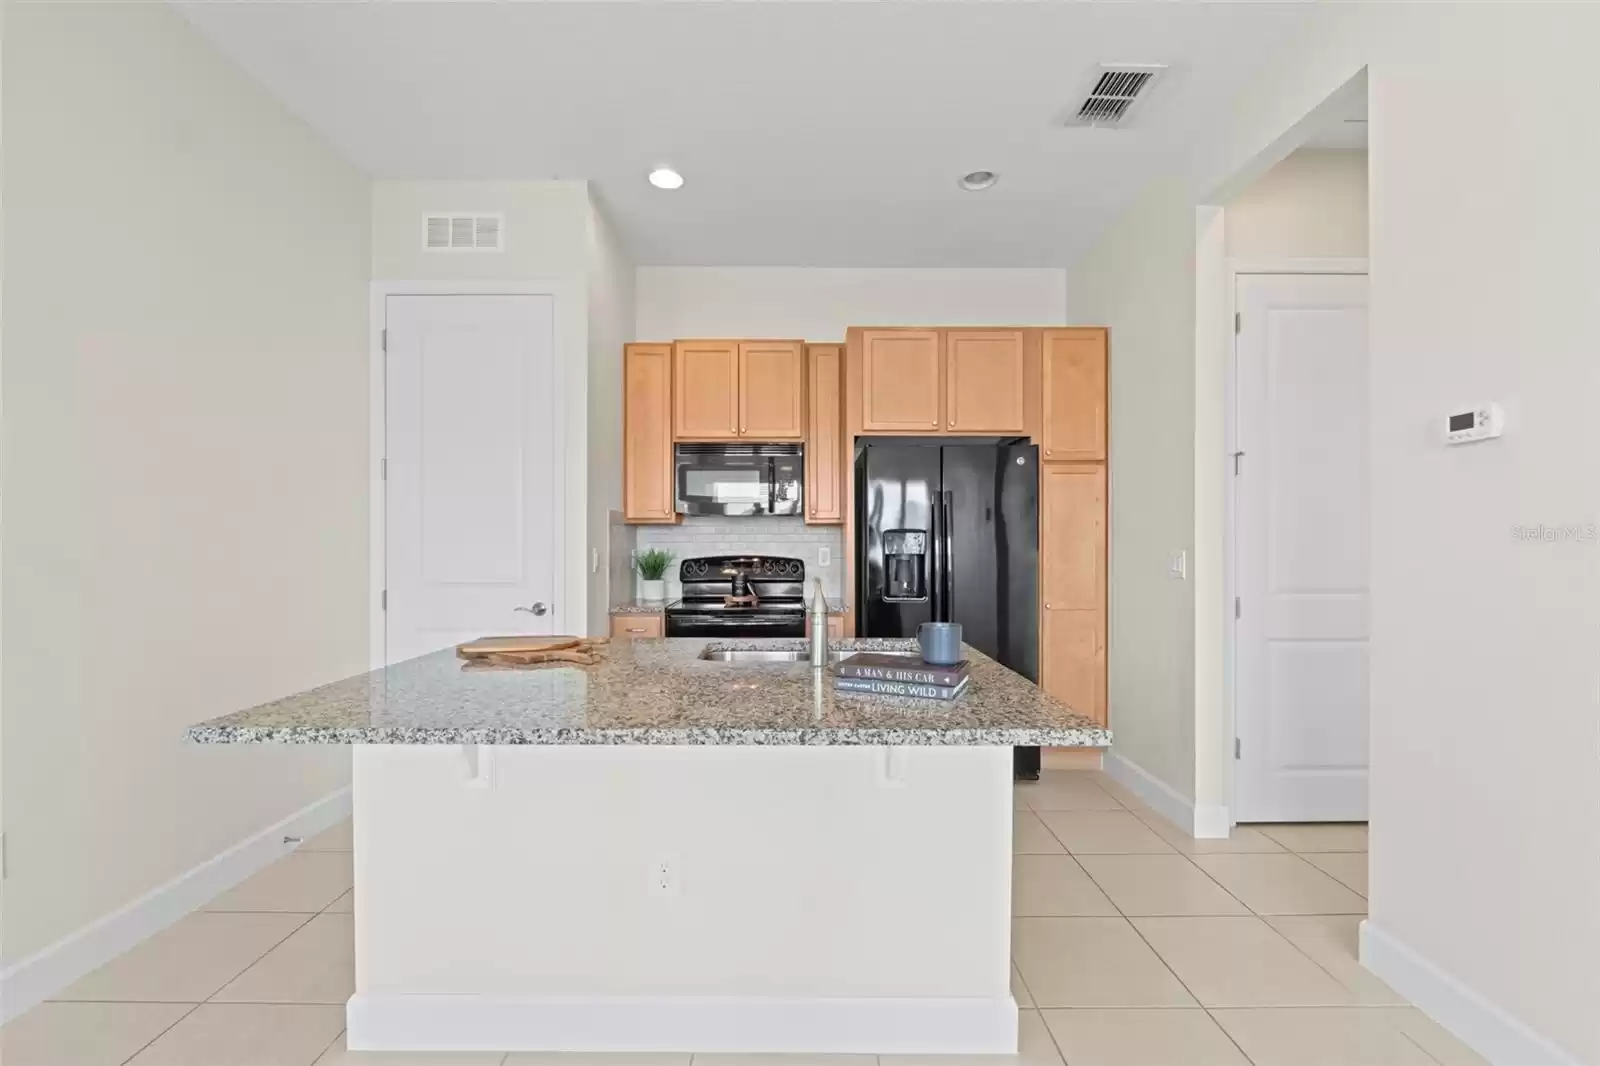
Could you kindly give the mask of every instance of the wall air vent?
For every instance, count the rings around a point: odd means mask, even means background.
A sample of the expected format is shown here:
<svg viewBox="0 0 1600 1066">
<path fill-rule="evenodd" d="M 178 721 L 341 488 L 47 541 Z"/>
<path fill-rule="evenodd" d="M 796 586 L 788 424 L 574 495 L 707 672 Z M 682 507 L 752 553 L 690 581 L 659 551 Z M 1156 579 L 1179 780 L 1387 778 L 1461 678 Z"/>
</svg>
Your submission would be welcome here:
<svg viewBox="0 0 1600 1066">
<path fill-rule="evenodd" d="M 429 215 L 423 218 L 423 245 L 425 251 L 503 251 L 504 216 L 500 214 L 455 215 Z"/>
<path fill-rule="evenodd" d="M 1166 68 L 1156 64 L 1102 64 L 1097 70 L 1087 94 L 1076 107 L 1062 118 L 1062 124 L 1069 126 L 1115 127 L 1124 125 L 1136 103 L 1146 95 L 1152 84 Z"/>
</svg>

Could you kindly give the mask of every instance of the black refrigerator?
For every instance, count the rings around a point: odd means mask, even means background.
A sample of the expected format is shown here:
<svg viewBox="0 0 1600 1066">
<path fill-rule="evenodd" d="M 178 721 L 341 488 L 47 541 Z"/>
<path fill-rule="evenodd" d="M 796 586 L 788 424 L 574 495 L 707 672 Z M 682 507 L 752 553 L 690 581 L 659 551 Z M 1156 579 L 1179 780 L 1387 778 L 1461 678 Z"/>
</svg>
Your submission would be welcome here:
<svg viewBox="0 0 1600 1066">
<path fill-rule="evenodd" d="M 998 440 L 970 441 L 954 444 L 934 439 L 858 440 L 855 459 L 856 513 L 857 635 L 868 637 L 913 637 L 923 621 L 950 621 L 962 624 L 964 641 L 1032 681 L 1038 682 L 1038 457 L 1035 445 Z M 1014 748 L 1015 769 L 1019 777 L 1036 778 L 1039 771 L 1039 749 Z"/>
</svg>

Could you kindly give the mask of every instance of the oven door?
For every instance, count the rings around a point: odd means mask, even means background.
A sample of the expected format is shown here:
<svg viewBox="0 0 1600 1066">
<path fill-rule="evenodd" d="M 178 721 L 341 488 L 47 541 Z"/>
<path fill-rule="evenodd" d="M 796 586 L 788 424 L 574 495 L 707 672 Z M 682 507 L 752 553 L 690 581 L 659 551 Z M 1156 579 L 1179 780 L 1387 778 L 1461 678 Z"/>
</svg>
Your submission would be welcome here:
<svg viewBox="0 0 1600 1066">
<path fill-rule="evenodd" d="M 678 513 L 686 515 L 737 516 L 790 515 L 800 514 L 803 479 L 803 460 L 799 445 L 741 445 L 679 444 L 676 449 L 676 505 Z"/>
<path fill-rule="evenodd" d="M 753 613 L 731 617 L 720 614 L 674 613 L 670 611 L 666 614 L 665 633 L 666 637 L 695 637 L 715 640 L 722 639 L 806 637 L 806 615 L 800 612 Z"/>
</svg>

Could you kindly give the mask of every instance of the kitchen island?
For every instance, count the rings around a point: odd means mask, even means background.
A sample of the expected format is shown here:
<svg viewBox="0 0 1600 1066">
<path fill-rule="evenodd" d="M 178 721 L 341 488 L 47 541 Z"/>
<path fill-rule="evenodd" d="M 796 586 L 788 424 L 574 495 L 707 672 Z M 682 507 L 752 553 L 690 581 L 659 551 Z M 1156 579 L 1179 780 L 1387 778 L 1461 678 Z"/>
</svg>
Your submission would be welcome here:
<svg viewBox="0 0 1600 1066">
<path fill-rule="evenodd" d="M 762 660 L 803 649 L 801 642 L 671 639 L 615 642 L 591 668 L 481 669 L 439 652 L 192 727 L 195 743 L 352 744 L 357 988 L 347 1007 L 350 1048 L 359 1050 L 472 1049 L 932 1052 L 1013 1052 L 1017 1011 L 1009 989 L 1012 745 L 1106 747 L 1110 734 L 972 648 L 970 689 L 953 703 L 835 693 L 831 676 L 800 662 Z M 909 641 L 845 640 L 832 646 L 837 657 L 858 649 L 909 650 Z"/>
</svg>

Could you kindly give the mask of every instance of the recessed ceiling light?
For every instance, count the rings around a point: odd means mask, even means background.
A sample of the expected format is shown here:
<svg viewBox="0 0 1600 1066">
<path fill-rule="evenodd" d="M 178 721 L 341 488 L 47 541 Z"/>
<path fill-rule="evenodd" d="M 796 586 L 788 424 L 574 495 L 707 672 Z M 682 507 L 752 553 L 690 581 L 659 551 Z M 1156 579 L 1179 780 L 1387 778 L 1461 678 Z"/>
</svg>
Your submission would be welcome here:
<svg viewBox="0 0 1600 1066">
<path fill-rule="evenodd" d="M 684 178 L 676 171 L 666 166 L 653 170 L 648 177 L 649 182 L 655 187 L 668 190 L 674 190 L 683 186 Z"/>
<path fill-rule="evenodd" d="M 979 191 L 987 189 L 995 185 L 998 180 L 998 176 L 995 172 L 984 170 L 977 170 L 964 175 L 959 181 L 960 187 L 968 191 Z"/>
</svg>

